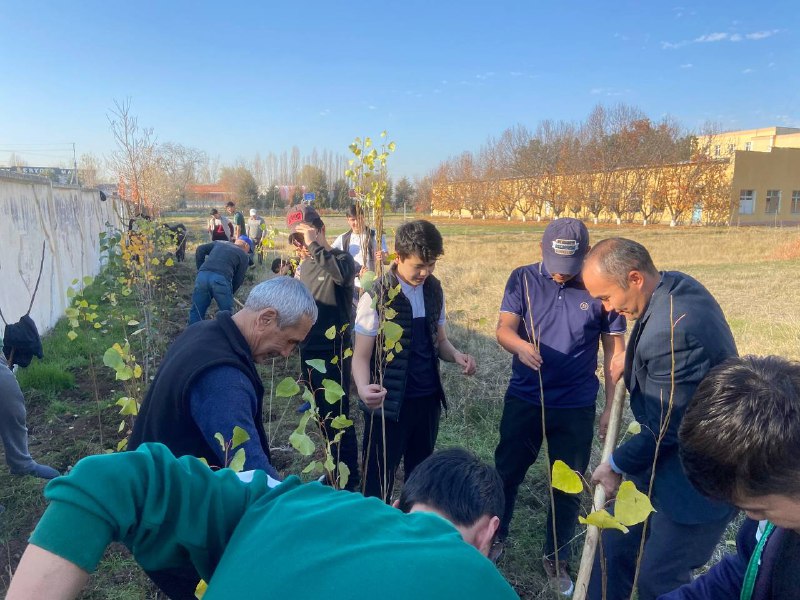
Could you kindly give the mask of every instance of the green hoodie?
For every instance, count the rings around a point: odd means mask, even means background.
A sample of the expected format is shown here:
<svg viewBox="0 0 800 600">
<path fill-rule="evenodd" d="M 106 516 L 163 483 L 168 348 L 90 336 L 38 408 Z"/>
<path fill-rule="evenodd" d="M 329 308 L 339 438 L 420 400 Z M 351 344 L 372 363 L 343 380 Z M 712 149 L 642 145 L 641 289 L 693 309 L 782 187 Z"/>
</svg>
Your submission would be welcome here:
<svg viewBox="0 0 800 600">
<path fill-rule="evenodd" d="M 44 491 L 50 505 L 29 541 L 60 556 L 89 572 L 94 570 L 111 540 L 124 543 L 146 571 L 192 564 L 209 584 L 205 600 L 240 598 L 402 599 L 449 598 L 517 598 L 516 594 L 491 563 L 463 539 L 451 523 L 431 513 L 404 514 L 374 498 L 332 489 L 316 483 L 304 484 L 294 476 L 273 488 L 265 474 L 257 470 L 248 484 L 228 469 L 213 472 L 194 457 L 174 458 L 163 444 L 144 444 L 135 452 L 87 457 L 78 463 L 70 475 L 54 479 Z"/>
</svg>

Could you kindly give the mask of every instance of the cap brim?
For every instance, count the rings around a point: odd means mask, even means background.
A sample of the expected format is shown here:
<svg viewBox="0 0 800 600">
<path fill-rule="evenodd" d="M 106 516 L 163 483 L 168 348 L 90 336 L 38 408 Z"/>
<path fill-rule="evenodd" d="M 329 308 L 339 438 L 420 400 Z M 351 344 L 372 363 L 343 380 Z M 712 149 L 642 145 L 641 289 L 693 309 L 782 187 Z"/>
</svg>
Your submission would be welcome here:
<svg viewBox="0 0 800 600">
<path fill-rule="evenodd" d="M 558 274 L 574 276 L 580 272 L 584 261 L 585 255 L 578 257 L 548 256 L 543 257 L 544 266 L 550 274 Z"/>
</svg>

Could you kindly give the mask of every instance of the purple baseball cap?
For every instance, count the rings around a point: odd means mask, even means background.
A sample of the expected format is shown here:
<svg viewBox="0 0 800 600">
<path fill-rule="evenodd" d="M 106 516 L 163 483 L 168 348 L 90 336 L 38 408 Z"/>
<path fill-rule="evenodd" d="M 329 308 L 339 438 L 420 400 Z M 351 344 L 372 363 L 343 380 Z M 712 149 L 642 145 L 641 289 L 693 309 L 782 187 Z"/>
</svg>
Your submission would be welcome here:
<svg viewBox="0 0 800 600">
<path fill-rule="evenodd" d="M 589 234 L 585 225 L 582 221 L 572 218 L 561 218 L 553 221 L 547 226 L 542 239 L 542 250 L 544 266 L 550 274 L 575 275 L 580 272 L 584 258 L 589 249 Z"/>
</svg>

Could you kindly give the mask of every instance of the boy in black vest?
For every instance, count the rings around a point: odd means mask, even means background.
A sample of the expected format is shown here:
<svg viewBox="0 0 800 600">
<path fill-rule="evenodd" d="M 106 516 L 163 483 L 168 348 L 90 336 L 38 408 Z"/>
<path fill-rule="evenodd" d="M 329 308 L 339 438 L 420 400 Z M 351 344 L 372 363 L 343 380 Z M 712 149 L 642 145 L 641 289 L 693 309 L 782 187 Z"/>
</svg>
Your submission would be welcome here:
<svg viewBox="0 0 800 600">
<path fill-rule="evenodd" d="M 433 224 L 422 219 L 402 224 L 397 230 L 395 241 L 396 259 L 389 272 L 368 292 L 362 295 L 358 305 L 355 329 L 356 335 L 352 369 L 365 417 L 363 448 L 363 487 L 365 496 L 375 496 L 390 502 L 396 469 L 403 458 L 406 479 L 418 464 L 434 451 L 442 405 L 446 406 L 439 370 L 439 359 L 460 364 L 465 375 L 472 375 L 477 367 L 474 358 L 457 350 L 447 338 L 445 327 L 445 303 L 441 284 L 432 274 L 439 256 L 443 254 L 443 239 Z M 382 306 L 393 317 L 389 320 L 403 328 L 399 344 L 389 354 L 376 347 L 375 341 L 382 323 L 378 311 Z"/>
</svg>

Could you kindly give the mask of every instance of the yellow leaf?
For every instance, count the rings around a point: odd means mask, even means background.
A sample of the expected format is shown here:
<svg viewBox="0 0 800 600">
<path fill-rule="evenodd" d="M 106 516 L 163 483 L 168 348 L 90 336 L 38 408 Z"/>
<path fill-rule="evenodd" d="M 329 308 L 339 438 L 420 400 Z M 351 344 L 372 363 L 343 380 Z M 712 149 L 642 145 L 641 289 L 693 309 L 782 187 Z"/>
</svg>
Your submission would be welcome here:
<svg viewBox="0 0 800 600">
<path fill-rule="evenodd" d="M 165 262 L 165 266 L 170 267 L 174 265 L 174 262 L 172 258 L 168 258 Z"/>
<path fill-rule="evenodd" d="M 560 460 L 556 460 L 553 465 L 552 472 L 552 484 L 553 488 L 569 494 L 579 494 L 583 489 L 583 484 L 578 474 L 565 463 Z"/>
<path fill-rule="evenodd" d="M 614 509 L 616 518 L 620 523 L 630 526 L 643 523 L 654 510 L 650 500 L 648 496 L 639 491 L 631 481 L 626 481 L 621 484 L 617 495 Z"/>
<path fill-rule="evenodd" d="M 592 525 L 600 529 L 616 529 L 621 531 L 624 533 L 628 533 L 628 528 L 623 525 L 605 510 L 603 509 L 589 514 L 586 518 L 579 516 L 579 522 L 582 524 Z"/>
<path fill-rule="evenodd" d="M 207 589 L 207 584 L 204 580 L 200 580 L 197 585 L 195 591 L 195 596 L 198 600 L 202 600 Z"/>
<path fill-rule="evenodd" d="M 78 337 L 76 333 L 72 330 L 67 333 L 67 337 L 72 341 Z"/>
<path fill-rule="evenodd" d="M 629 425 L 627 429 L 627 433 L 633 435 L 639 434 L 641 431 L 641 425 L 636 421 L 632 421 Z"/>
</svg>

